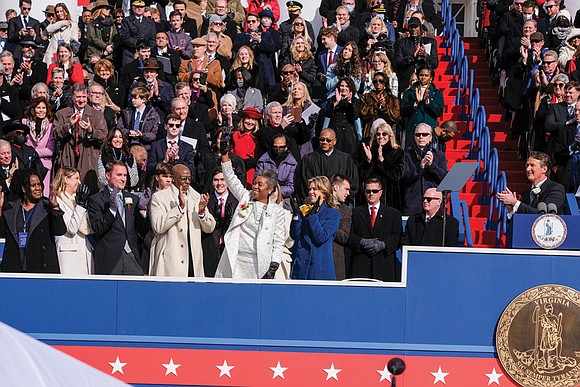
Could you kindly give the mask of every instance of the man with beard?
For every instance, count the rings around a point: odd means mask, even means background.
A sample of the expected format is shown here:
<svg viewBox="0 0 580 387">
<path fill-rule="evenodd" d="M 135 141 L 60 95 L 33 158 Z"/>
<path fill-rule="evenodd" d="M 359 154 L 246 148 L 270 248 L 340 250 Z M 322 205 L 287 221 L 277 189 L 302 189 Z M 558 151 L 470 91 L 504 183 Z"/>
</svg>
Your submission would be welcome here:
<svg viewBox="0 0 580 387">
<path fill-rule="evenodd" d="M 167 114 L 169 114 L 169 107 L 172 100 L 175 96 L 171 85 L 159 79 L 158 78 L 158 72 L 160 68 L 155 58 L 149 58 L 144 61 L 144 66 L 142 67 L 143 73 L 143 79 L 144 87 L 150 92 L 149 103 L 155 108 L 160 118 L 161 123 Z"/>
<path fill-rule="evenodd" d="M 435 134 L 432 143 L 434 148 L 443 153 L 447 152 L 446 151 L 446 143 L 454 138 L 458 131 L 458 128 L 455 122 L 451 120 L 448 120 L 433 129 Z"/>
<path fill-rule="evenodd" d="M 20 43 L 22 50 L 20 62 L 18 66 L 22 71 L 24 75 L 24 79 L 27 79 L 30 86 L 34 85 L 41 82 L 46 82 L 47 76 L 47 65 L 36 57 L 36 51 L 37 45 L 33 40 L 29 39 L 30 40 L 22 40 Z"/>
<path fill-rule="evenodd" d="M 294 182 L 296 169 L 298 163 L 290 151 L 288 145 L 288 137 L 284 134 L 277 134 L 273 139 L 269 150 L 262 155 L 259 159 L 256 166 L 256 174 L 258 175 L 263 170 L 270 170 L 275 171 L 278 175 L 278 181 L 280 185 L 280 189 L 284 202 L 284 207 L 291 211 L 290 197 L 294 192 Z"/>
</svg>

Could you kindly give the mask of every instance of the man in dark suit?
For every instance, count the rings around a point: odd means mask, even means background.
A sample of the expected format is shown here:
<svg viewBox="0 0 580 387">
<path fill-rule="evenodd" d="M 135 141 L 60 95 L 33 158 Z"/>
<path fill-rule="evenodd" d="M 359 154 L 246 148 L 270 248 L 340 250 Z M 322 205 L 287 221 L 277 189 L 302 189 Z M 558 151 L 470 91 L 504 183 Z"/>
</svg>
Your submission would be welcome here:
<svg viewBox="0 0 580 387">
<path fill-rule="evenodd" d="M 372 278 L 384 281 L 394 281 L 399 277 L 396 271 L 396 262 L 395 252 L 399 248 L 402 232 L 402 221 L 400 212 L 381 203 L 382 185 L 379 179 L 371 178 L 365 182 L 364 188 L 366 203 L 352 210 L 352 224 L 348 244 L 352 251 L 351 270 L 350 274 L 352 278 Z"/>
<path fill-rule="evenodd" d="M 202 244 L 204 256 L 204 271 L 206 277 L 214 277 L 219 261 L 224 249 L 224 236 L 231 222 L 235 210 L 238 204 L 238 200 L 230 193 L 222 172 L 221 167 L 213 171 L 212 182 L 212 187 L 207 208 L 215 219 L 216 223 L 213 233 L 202 233 Z"/>
<path fill-rule="evenodd" d="M 144 40 L 148 42 L 150 47 L 155 46 L 155 39 L 156 29 L 155 24 L 151 19 L 144 17 L 143 13 L 144 13 L 145 2 L 142 0 L 132 0 L 132 13 L 130 16 L 123 19 L 119 33 L 121 41 L 123 45 L 123 65 L 125 65 L 132 61 L 137 48 L 137 44 L 140 40 Z"/>
<path fill-rule="evenodd" d="M 196 20 L 188 17 L 186 9 L 186 5 L 185 1 L 181 0 L 174 0 L 173 3 L 174 11 L 179 12 L 183 19 L 182 28 L 188 33 L 191 38 L 196 38 L 198 29 Z"/>
<path fill-rule="evenodd" d="M 519 201 L 515 192 L 513 192 L 506 187 L 506 190 L 497 194 L 497 197 L 506 207 L 509 219 L 514 213 L 525 214 L 537 214 L 541 212 L 536 208 L 540 202 L 548 204 L 553 203 L 558 209 L 558 214 L 562 214 L 564 209 L 565 199 L 566 201 L 564 186 L 549 179 L 551 167 L 551 159 L 547 154 L 540 152 L 532 151 L 526 163 L 526 174 L 528 179 L 532 186 L 521 194 Z"/>
<path fill-rule="evenodd" d="M 576 103 L 580 94 L 580 84 L 572 80 L 565 85 L 565 90 L 564 101 L 559 103 L 549 105 L 545 120 L 545 125 L 538 128 L 539 133 L 535 134 L 541 138 L 536 138 L 536 144 L 542 140 L 545 145 L 546 154 L 551 154 L 554 150 L 554 144 L 559 132 L 567 132 L 569 127 L 574 133 L 576 126 L 574 111 Z M 555 87 L 560 87 L 562 83 L 555 80 L 553 83 Z M 551 136 L 547 144 L 545 138 L 547 132 Z M 543 128 L 545 132 L 541 132 Z"/>
<path fill-rule="evenodd" d="M 152 176 L 155 172 L 156 167 L 159 162 L 165 162 L 173 165 L 178 164 L 183 164 L 189 167 L 194 177 L 195 175 L 194 149 L 191 145 L 179 139 L 179 135 L 181 128 L 181 120 L 178 115 L 171 113 L 165 118 L 164 125 L 166 133 L 166 137 L 153 143 L 149 152 L 147 163 L 147 170 L 148 176 Z"/>
<path fill-rule="evenodd" d="M 352 222 L 352 209 L 345 203 L 349 196 L 350 192 L 350 182 L 346 176 L 340 175 L 334 175 L 331 180 L 333 191 L 333 197 L 338 210 L 340 214 L 340 222 L 339 227 L 334 237 L 332 251 L 336 277 L 336 281 L 340 281 L 348 277 L 350 273 L 350 253 L 347 259 L 347 245 L 350 234 Z"/>
<path fill-rule="evenodd" d="M 151 55 L 158 60 L 158 63 L 162 63 L 159 57 L 169 58 L 170 68 L 171 72 L 165 72 L 164 68 L 162 69 L 164 73 L 166 79 L 169 83 L 174 84 L 177 82 L 177 76 L 181 62 L 180 56 L 179 52 L 170 48 L 168 44 L 169 40 L 166 32 L 157 32 L 156 37 L 156 46 L 151 49 Z"/>
<path fill-rule="evenodd" d="M 556 137 L 554 149 L 554 158 L 558 168 L 556 175 L 556 180 L 564 186 L 566 192 L 576 192 L 579 178 L 578 163 L 580 159 L 580 101 L 575 104 L 574 113 L 575 118 L 573 124 L 559 129 Z"/>
<path fill-rule="evenodd" d="M 396 15 L 392 15 L 392 19 L 396 24 L 397 30 L 401 32 L 405 31 L 407 14 L 414 11 L 418 11 L 422 12 L 426 21 L 431 23 L 435 29 L 437 29 L 440 33 L 442 26 L 442 20 L 440 15 L 435 10 L 432 0 L 402 0 L 399 4 Z"/>
<path fill-rule="evenodd" d="M 8 23 L 6 22 L 0 22 L 0 52 L 7 51 L 14 51 L 17 45 L 17 44 L 13 43 L 8 40 Z"/>
<path fill-rule="evenodd" d="M 325 49 L 318 54 L 317 61 L 317 68 L 315 88 L 319 89 L 314 93 L 319 97 L 326 98 L 326 75 L 328 68 L 331 64 L 335 63 L 343 47 L 337 44 L 337 40 L 338 34 L 336 30 L 332 28 L 322 28 L 320 32 L 320 37 L 322 45 Z"/>
<path fill-rule="evenodd" d="M 441 208 L 442 200 L 442 193 L 438 192 L 436 188 L 429 188 L 424 192 L 422 200 L 423 211 L 408 218 L 402 242 L 403 245 L 436 246 L 442 246 L 443 240 L 443 208 Z M 458 220 L 451 216 L 447 216 L 444 245 L 450 247 L 457 247 L 458 241 Z"/>
<path fill-rule="evenodd" d="M 89 218 L 96 241 L 95 252 L 95 274 L 130 275 L 143 275 L 143 271 L 139 263 L 138 234 L 144 236 L 149 229 L 146 217 L 139 209 L 139 197 L 124 191 L 127 178 L 127 167 L 123 161 L 116 160 L 107 164 L 105 168 L 107 181 L 107 186 L 97 193 L 89 198 L 88 205 Z"/>
<path fill-rule="evenodd" d="M 181 121 L 181 130 L 179 137 L 184 141 L 192 145 L 195 157 L 200 157 L 202 153 L 210 153 L 210 148 L 203 122 L 199 120 L 195 120 L 189 117 L 188 116 L 189 107 L 186 101 L 182 98 L 177 97 L 171 103 L 171 112 L 178 115 Z"/>
<path fill-rule="evenodd" d="M 0 61 L 0 132 L 7 125 L 13 121 L 22 117 L 22 111 L 23 109 L 20 102 L 18 89 L 10 85 L 5 79 L 4 74 L 5 70 L 4 66 Z"/>
<path fill-rule="evenodd" d="M 22 55 L 16 66 L 22 71 L 23 75 L 22 93 L 20 97 L 25 100 L 29 100 L 31 88 L 36 84 L 42 82 L 46 82 L 47 76 L 47 65 L 36 57 L 36 51 L 37 45 L 32 39 L 23 39 L 20 43 L 22 50 Z"/>
<path fill-rule="evenodd" d="M 434 70 L 438 67 L 437 43 L 435 39 L 421 36 L 421 23 L 418 18 L 413 17 L 408 20 L 409 37 L 396 40 L 394 48 L 395 53 L 393 62 L 399 79 L 399 90 L 404 90 L 408 87 L 410 78 L 413 72 L 418 68 L 426 64 Z"/>
<path fill-rule="evenodd" d="M 30 0 L 20 0 L 19 5 L 21 12 L 19 15 L 11 19 L 8 24 L 8 41 L 16 45 L 14 55 L 18 59 L 21 52 L 19 44 L 22 39 L 27 38 L 33 39 L 37 44 L 41 44 L 40 26 L 40 22 L 36 19 L 30 16 L 29 16 L 32 4 Z"/>
</svg>

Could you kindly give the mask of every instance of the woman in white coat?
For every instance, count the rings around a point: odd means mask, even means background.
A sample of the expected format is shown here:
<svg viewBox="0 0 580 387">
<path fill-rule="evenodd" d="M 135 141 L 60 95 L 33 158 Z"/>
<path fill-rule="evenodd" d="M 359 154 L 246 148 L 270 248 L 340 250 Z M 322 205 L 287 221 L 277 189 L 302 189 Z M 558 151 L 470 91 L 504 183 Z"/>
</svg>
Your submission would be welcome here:
<svg viewBox="0 0 580 387">
<path fill-rule="evenodd" d="M 50 40 L 44 55 L 43 61 L 48 65 L 49 65 L 55 61 L 54 55 L 57 51 L 59 44 L 63 42 L 73 45 L 79 44 L 79 32 L 77 23 L 71 20 L 71 15 L 65 3 L 57 3 L 55 9 L 56 21 L 46 27 L 46 31 L 50 34 Z"/>
<path fill-rule="evenodd" d="M 86 205 L 90 192 L 88 186 L 80 184 L 80 174 L 77 169 L 63 166 L 59 170 L 56 175 L 53 182 L 53 186 L 56 192 L 56 198 L 60 208 L 64 213 L 64 220 L 67 227 L 67 231 L 65 235 L 56 237 L 56 245 L 61 274 L 66 275 L 86 275 L 94 273 L 93 251 L 92 246 L 86 237 L 91 233 Z"/>
<path fill-rule="evenodd" d="M 217 268 L 216 277 L 221 278 L 273 279 L 279 266 L 284 250 L 284 246 L 287 233 L 285 229 L 286 225 L 284 209 L 269 197 L 278 185 L 276 173 L 269 170 L 264 170 L 255 177 L 251 191 L 246 190 L 235 174 L 225 146 L 228 142 L 223 140 L 220 147 L 222 154 L 222 168 L 225 180 L 232 194 L 238 199 L 239 203 L 235 211 L 229 228 L 224 236 L 225 248 Z"/>
</svg>

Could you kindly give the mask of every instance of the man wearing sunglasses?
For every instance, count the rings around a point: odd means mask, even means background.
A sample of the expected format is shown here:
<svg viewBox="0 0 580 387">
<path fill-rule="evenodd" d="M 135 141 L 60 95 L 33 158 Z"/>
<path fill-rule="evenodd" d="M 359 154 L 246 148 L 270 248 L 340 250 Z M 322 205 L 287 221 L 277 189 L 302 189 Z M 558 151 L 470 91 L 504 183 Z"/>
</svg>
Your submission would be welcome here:
<svg viewBox="0 0 580 387">
<path fill-rule="evenodd" d="M 42 41 L 40 33 L 40 22 L 29 15 L 31 10 L 32 0 L 20 0 L 19 5 L 21 13 L 16 17 L 12 18 L 8 23 L 8 37 L 9 41 L 17 45 L 19 44 L 21 40 L 25 38 L 34 40 L 38 45 Z M 16 58 L 20 58 L 20 46 L 16 46 L 13 53 Z"/>
<path fill-rule="evenodd" d="M 436 187 L 444 178 L 448 170 L 445 154 L 432 147 L 432 128 L 427 124 L 421 123 L 416 126 L 414 133 L 414 140 L 410 146 L 405 150 L 405 168 L 403 176 L 401 180 L 401 185 L 404 190 L 404 215 L 414 215 L 422 211 L 421 200 L 421 196 L 426 189 Z M 412 142 L 409 138 L 408 142 Z"/>
<path fill-rule="evenodd" d="M 227 9 L 227 0 L 218 0 L 215 7 L 214 14 L 211 15 L 203 20 L 201 27 L 201 36 L 206 35 L 209 30 L 220 34 L 226 34 L 232 42 L 234 38 L 237 34 L 237 24 L 232 18 L 228 16 Z M 230 47 L 230 51 L 233 44 L 231 42 Z"/>
<path fill-rule="evenodd" d="M 317 176 L 325 176 L 329 178 L 337 174 L 345 175 L 351 183 L 350 196 L 354 198 L 359 186 L 359 179 L 358 170 L 353 158 L 351 155 L 340 151 L 334 148 L 336 144 L 336 135 L 334 130 L 330 128 L 325 128 L 320 134 L 318 139 L 319 145 L 317 150 L 304 156 L 297 169 L 295 187 L 299 199 L 305 198 L 308 192 L 307 185 L 308 180 Z"/>
<path fill-rule="evenodd" d="M 352 224 L 348 244 L 352 251 L 350 274 L 351 278 L 372 278 L 384 281 L 395 281 L 399 276 L 396 269 L 395 261 L 395 252 L 399 248 L 402 232 L 402 224 L 401 215 L 399 211 L 382 203 L 380 199 L 383 192 L 382 182 L 376 178 L 371 178 L 365 182 L 364 189 L 365 203 L 355 208 L 352 212 Z"/>
<path fill-rule="evenodd" d="M 438 192 L 436 188 L 429 188 L 423 193 L 422 202 L 423 211 L 408 218 L 405 229 L 405 233 L 402 240 L 402 245 L 437 246 L 441 246 L 443 239 L 443 208 L 441 208 L 442 200 L 442 193 Z M 457 247 L 458 243 L 458 220 L 451 216 L 447 215 L 446 219 L 445 246 L 452 247 Z"/>
</svg>

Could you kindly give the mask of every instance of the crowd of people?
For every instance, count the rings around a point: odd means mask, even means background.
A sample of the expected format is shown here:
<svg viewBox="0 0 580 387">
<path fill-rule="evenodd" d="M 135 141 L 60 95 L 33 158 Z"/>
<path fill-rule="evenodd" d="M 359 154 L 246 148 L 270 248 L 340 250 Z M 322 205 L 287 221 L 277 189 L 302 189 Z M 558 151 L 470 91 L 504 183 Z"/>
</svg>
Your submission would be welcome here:
<svg viewBox="0 0 580 387">
<path fill-rule="evenodd" d="M 65 4 L 46 5 L 42 22 L 31 17 L 32 0 L 19 0 L 19 10 L 6 11 L 7 22 L 0 22 L 0 163 L 1 205 L 0 234 L 7 239 L 0 271 L 58 273 L 69 275 L 114 274 L 195 277 L 340 280 L 357 277 L 394 282 L 400 275 L 395 252 L 404 244 L 457 246 L 458 221 L 448 216 L 445 238 L 441 226 L 444 213 L 441 194 L 435 190 L 447 173 L 446 144 L 459 131 L 453 121 L 442 122 L 443 94 L 433 83 L 438 61 L 436 34 L 443 28 L 438 8 L 431 0 L 321 0 L 319 10 L 322 26 L 317 33 L 303 15 L 300 1 L 258 0 L 228 0 L 92 1 L 76 21 Z M 289 17 L 282 21 L 280 8 L 285 6 Z M 402 214 L 411 219 L 403 231 Z"/>
<path fill-rule="evenodd" d="M 519 158 L 525 161 L 533 151 L 548 154 L 549 177 L 564 187 L 565 192 L 580 194 L 580 105 L 578 101 L 580 94 L 580 14 L 572 15 L 561 0 L 535 1 L 531 0 L 489 0 L 482 3 L 482 25 L 488 47 L 494 54 L 493 69 L 497 84 L 501 86 L 502 105 L 506 108 L 505 120 L 511 123 L 512 139 L 519 139 Z"/>
</svg>

